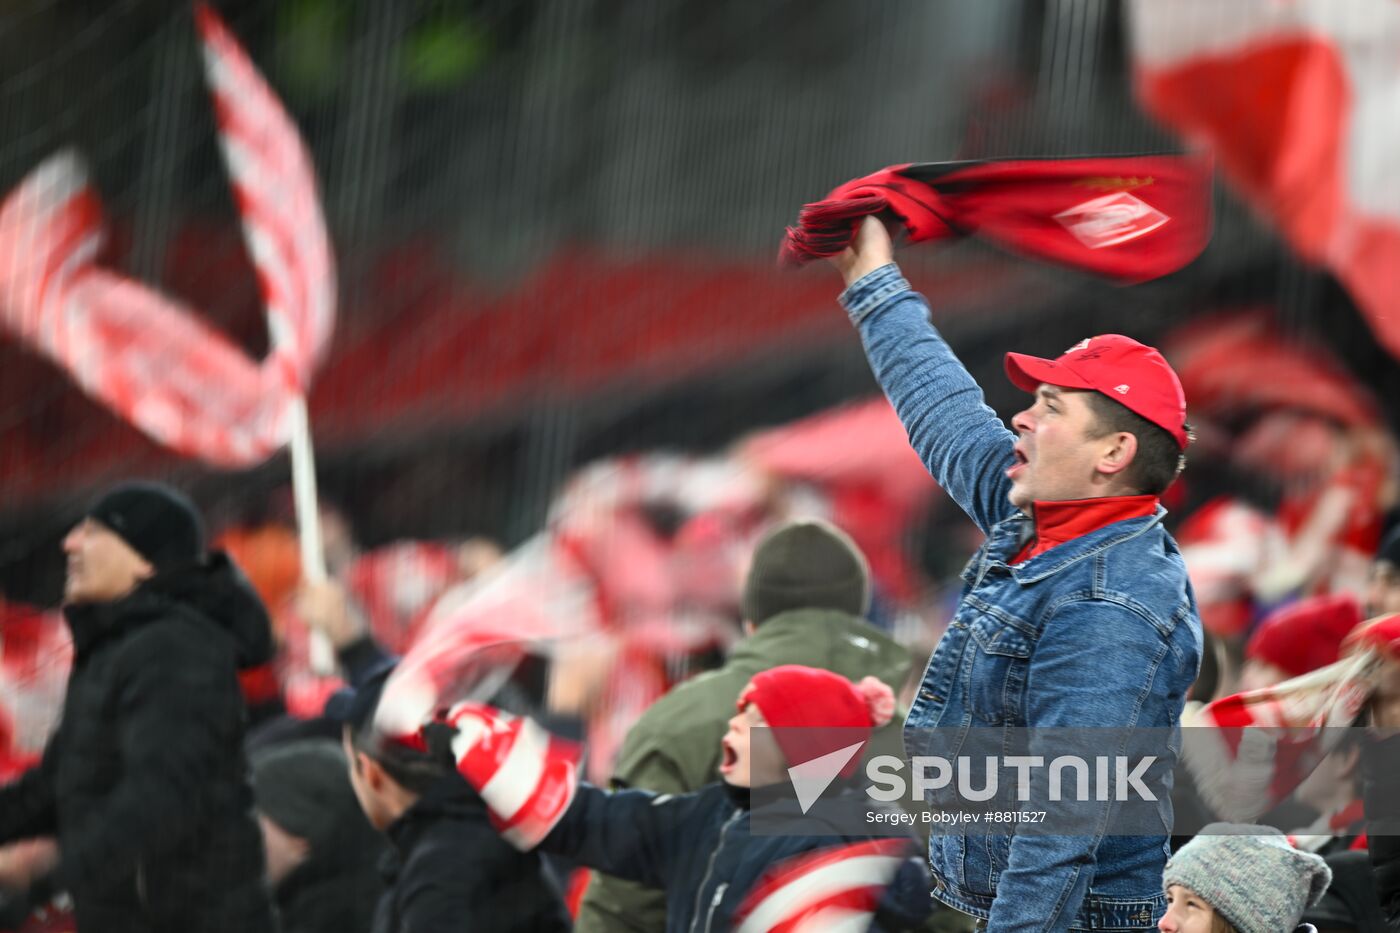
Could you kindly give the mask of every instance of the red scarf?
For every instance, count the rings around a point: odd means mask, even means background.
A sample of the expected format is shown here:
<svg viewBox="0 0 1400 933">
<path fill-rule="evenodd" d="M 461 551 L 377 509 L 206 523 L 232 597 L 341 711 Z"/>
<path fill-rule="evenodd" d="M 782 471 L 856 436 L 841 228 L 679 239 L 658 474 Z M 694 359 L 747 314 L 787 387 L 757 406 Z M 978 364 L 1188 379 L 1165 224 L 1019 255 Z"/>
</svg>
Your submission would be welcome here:
<svg viewBox="0 0 1400 933">
<path fill-rule="evenodd" d="M 1211 234 L 1211 160 L 1203 156 L 1143 156 L 934 163 L 896 165 L 833 189 L 826 199 L 803 207 L 796 226 L 788 228 L 779 261 L 795 265 L 840 254 L 849 244 L 865 215 L 887 214 L 902 225 L 910 243 L 974 234 L 1014 253 L 1077 268 L 1129 283 L 1149 280 L 1178 270 L 1202 252 Z"/>
<path fill-rule="evenodd" d="M 1137 495 L 1057 501 L 1038 501 L 1034 503 L 1035 537 L 1021 549 L 1011 563 L 1018 564 L 1037 556 L 1058 545 L 1090 533 L 1117 521 L 1154 515 L 1159 503 L 1158 497 L 1150 495 Z"/>
</svg>

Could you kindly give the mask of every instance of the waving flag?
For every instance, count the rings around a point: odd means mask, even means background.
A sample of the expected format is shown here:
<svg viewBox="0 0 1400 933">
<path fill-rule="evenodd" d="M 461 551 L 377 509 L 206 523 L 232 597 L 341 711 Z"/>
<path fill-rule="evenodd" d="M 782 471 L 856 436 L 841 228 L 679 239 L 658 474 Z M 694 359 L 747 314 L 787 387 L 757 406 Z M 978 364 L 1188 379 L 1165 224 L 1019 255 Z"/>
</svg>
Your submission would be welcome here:
<svg viewBox="0 0 1400 933">
<path fill-rule="evenodd" d="M 180 303 L 141 283 L 95 263 L 106 232 L 101 207 L 78 155 L 64 151 L 46 160 L 0 205 L 0 325 L 66 369 L 81 387 L 166 447 L 220 466 L 240 467 L 262 462 L 290 439 L 292 404 L 302 396 L 327 345 L 334 322 L 335 285 L 330 246 L 309 156 L 291 120 L 221 22 L 202 6 L 196 13 L 221 141 L 248 249 L 260 280 L 270 332 L 270 352 L 260 366 Z"/>
<path fill-rule="evenodd" d="M 1381 685 L 1386 665 L 1400 663 L 1400 614 L 1389 614 L 1363 622 L 1344 640 L 1342 660 L 1275 686 L 1219 699 L 1206 706 L 1182 733 L 1182 757 L 1204 799 L 1222 819 L 1247 823 L 1288 798 L 1326 756 L 1332 752 Z"/>
<path fill-rule="evenodd" d="M 1400 6 L 1393 0 L 1176 0 L 1170 3 L 1136 0 L 1132 7 L 1131 29 L 1139 94 L 1148 110 L 1185 136 L 1212 144 L 1226 176 L 1261 213 L 1273 221 L 1299 255 L 1330 268 L 1350 292 L 1382 343 L 1396 356 L 1400 353 L 1400 215 Z"/>
</svg>

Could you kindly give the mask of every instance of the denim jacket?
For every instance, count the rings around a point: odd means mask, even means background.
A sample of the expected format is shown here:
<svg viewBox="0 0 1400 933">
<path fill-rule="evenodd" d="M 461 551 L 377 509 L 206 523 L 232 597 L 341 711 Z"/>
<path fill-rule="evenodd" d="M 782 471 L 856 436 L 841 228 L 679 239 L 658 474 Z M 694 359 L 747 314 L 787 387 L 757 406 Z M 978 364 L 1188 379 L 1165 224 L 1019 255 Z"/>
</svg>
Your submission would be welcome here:
<svg viewBox="0 0 1400 933">
<path fill-rule="evenodd" d="M 901 418 L 914 448 L 939 483 L 988 536 L 963 573 L 963 592 L 954 616 L 929 662 L 905 725 L 906 754 L 918 756 L 932 727 L 1175 727 L 1199 665 L 1202 637 L 1196 604 L 1178 548 L 1161 523 L 1166 511 L 1115 522 L 1014 565 L 1010 563 L 1033 531 L 1032 521 L 1008 500 L 1015 437 L 984 402 L 980 388 L 929 322 L 928 306 L 891 263 L 866 275 L 842 295 L 842 303 L 859 329 L 872 369 Z M 1165 836 L 932 836 L 930 858 L 936 898 L 981 919 L 994 931 L 1150 929 L 1165 909 L 1161 879 L 1169 846 Z"/>
</svg>

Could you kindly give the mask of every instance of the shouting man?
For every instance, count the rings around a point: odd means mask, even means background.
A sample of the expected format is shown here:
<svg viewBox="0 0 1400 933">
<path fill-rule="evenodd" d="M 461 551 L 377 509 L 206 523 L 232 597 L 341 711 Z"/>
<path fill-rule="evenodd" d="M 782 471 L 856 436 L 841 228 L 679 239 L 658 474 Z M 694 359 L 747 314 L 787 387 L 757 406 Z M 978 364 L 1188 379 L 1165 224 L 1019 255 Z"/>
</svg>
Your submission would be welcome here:
<svg viewBox="0 0 1400 933">
<path fill-rule="evenodd" d="M 849 286 L 840 299 L 861 335 L 869 361 L 929 471 L 988 536 L 964 575 L 964 589 L 955 615 L 928 666 L 904 727 L 908 755 L 924 754 L 936 726 L 1175 728 L 1199 664 L 1203 633 L 1179 549 L 1164 528 L 1159 496 L 1179 474 L 1188 440 L 1183 388 L 1157 350 L 1117 334 L 1088 338 L 1054 361 L 1008 353 L 1006 374 L 1034 399 L 1006 428 L 984 401 L 981 390 L 930 323 L 928 305 L 901 277 L 884 224 L 867 216 L 851 247 L 833 261 Z M 1169 848 L 1166 831 L 1156 836 L 1060 836 L 1016 834 L 1009 841 L 934 835 L 929 845 L 935 897 L 1001 931 L 1150 930 L 1165 908 L 1160 881 Z"/>
</svg>

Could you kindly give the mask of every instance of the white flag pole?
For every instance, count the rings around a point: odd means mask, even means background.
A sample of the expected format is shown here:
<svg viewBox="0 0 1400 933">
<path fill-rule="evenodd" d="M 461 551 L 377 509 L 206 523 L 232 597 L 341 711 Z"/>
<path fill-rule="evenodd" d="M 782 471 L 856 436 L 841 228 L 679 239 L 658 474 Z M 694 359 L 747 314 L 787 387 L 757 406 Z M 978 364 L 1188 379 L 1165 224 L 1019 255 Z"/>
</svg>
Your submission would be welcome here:
<svg viewBox="0 0 1400 933">
<path fill-rule="evenodd" d="M 328 578 L 320 529 L 315 464 L 305 395 L 298 394 L 289 406 L 291 472 L 303 577 L 310 583 L 322 583 Z M 309 642 L 310 662 L 313 672 L 324 677 L 336 671 L 334 649 L 327 635 L 319 629 L 311 629 Z"/>
</svg>

